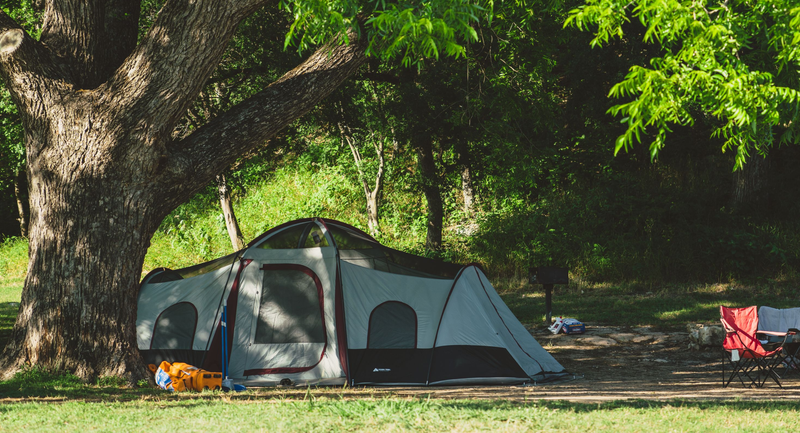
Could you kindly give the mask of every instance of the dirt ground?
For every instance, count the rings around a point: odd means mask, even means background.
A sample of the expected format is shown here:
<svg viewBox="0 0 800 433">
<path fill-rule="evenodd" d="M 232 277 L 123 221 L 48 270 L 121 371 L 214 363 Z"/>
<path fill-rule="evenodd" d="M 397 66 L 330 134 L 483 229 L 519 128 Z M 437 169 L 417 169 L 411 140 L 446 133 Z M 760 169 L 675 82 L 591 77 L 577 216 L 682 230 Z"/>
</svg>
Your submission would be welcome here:
<svg viewBox="0 0 800 433">
<path fill-rule="evenodd" d="M 433 397 L 448 398 L 531 400 L 562 400 L 575 402 L 598 403 L 607 401 L 637 399 L 659 401 L 677 399 L 702 400 L 800 400 L 800 371 L 783 372 L 782 389 L 770 380 L 762 389 L 746 388 L 738 381 L 725 388 L 721 386 L 722 378 L 721 365 L 722 347 L 688 350 L 689 333 L 660 333 L 647 328 L 624 329 L 593 326 L 589 325 L 586 334 L 578 335 L 552 334 L 544 328 L 530 330 L 539 342 L 570 372 L 577 376 L 576 380 L 554 385 L 500 387 L 436 388 L 395 390 L 400 395 L 429 394 Z"/>
</svg>

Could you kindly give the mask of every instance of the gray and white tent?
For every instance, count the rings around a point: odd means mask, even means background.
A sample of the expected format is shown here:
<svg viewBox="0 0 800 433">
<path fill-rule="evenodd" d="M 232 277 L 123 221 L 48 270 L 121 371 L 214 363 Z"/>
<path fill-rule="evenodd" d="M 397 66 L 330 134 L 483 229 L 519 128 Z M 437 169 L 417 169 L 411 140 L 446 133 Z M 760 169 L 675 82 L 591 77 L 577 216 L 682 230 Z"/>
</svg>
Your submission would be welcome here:
<svg viewBox="0 0 800 433">
<path fill-rule="evenodd" d="M 147 363 L 183 361 L 213 371 L 221 371 L 223 351 L 227 356 L 229 376 L 239 383 L 254 386 L 285 384 L 415 385 L 510 384 L 553 381 L 567 376 L 562 366 L 533 338 L 502 301 L 480 268 L 474 265 L 461 266 L 420 257 L 387 248 L 362 231 L 341 222 L 318 219 L 304 219 L 286 223 L 261 235 L 240 252 L 203 264 L 179 270 L 157 269 L 144 277 L 138 300 L 137 327 L 138 346 Z M 227 328 L 221 327 L 222 305 L 227 304 Z"/>
</svg>

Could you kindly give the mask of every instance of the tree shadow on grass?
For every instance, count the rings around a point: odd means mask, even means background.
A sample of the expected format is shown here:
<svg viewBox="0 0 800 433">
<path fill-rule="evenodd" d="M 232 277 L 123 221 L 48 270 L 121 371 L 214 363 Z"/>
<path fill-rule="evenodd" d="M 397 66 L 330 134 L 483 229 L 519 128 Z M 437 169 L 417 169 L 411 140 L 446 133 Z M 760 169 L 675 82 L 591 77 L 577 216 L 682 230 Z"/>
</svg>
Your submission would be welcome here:
<svg viewBox="0 0 800 433">
<path fill-rule="evenodd" d="M 0 348 L 4 347 L 7 341 L 10 339 L 12 331 L 19 309 L 19 303 L 0 303 Z"/>
<path fill-rule="evenodd" d="M 56 400 L 125 400 L 138 399 L 148 395 L 156 395 L 163 391 L 149 387 L 143 388 L 124 387 L 118 378 L 102 378 L 94 384 L 87 384 L 77 377 L 67 373 L 57 372 L 53 373 L 34 367 L 21 372 L 9 380 L 0 382 L 0 399 L 33 399 Z"/>
</svg>

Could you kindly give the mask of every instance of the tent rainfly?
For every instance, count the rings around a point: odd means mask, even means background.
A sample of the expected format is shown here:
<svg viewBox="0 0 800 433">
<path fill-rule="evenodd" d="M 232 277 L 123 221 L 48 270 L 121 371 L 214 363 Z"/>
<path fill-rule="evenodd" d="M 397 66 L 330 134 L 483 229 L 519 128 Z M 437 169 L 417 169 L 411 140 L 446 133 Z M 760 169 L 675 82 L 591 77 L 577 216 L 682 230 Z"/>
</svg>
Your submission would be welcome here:
<svg viewBox="0 0 800 433">
<path fill-rule="evenodd" d="M 279 384 L 318 385 L 433 385 L 544 383 L 568 377 L 564 369 L 529 333 L 506 306 L 478 265 L 461 266 L 416 256 L 387 248 L 359 229 L 340 222 L 316 218 L 293 221 L 269 230 L 237 253 L 188 268 L 173 270 L 162 268 L 150 272 L 142 282 L 138 300 L 137 327 L 138 348 L 147 363 L 183 361 L 211 371 L 221 371 L 223 352 L 227 356 L 229 376 L 237 383 L 252 386 L 271 386 Z M 228 313 L 225 329 L 220 324 L 224 304 Z M 227 330 L 226 338 L 221 338 L 222 328 Z"/>
</svg>

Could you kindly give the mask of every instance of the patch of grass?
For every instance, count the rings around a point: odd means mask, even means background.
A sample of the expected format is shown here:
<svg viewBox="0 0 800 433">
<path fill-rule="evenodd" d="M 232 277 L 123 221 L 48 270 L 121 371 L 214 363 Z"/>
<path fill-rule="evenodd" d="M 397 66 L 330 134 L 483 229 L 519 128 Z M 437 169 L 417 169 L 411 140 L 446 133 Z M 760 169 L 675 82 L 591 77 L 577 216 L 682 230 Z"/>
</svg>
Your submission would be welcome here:
<svg viewBox="0 0 800 433">
<path fill-rule="evenodd" d="M 13 431 L 53 431 L 74 432 L 91 430 L 120 432 L 161 431 L 237 431 L 325 432 L 332 431 L 420 431 L 441 432 L 464 431 L 496 431 L 517 432 L 540 431 L 585 431 L 612 430 L 618 432 L 667 431 L 754 432 L 791 429 L 800 411 L 795 403 L 771 402 L 618 402 L 595 405 L 560 402 L 456 401 L 388 398 L 348 400 L 333 399 L 296 401 L 286 401 L 278 399 L 232 400 L 222 395 L 209 398 L 171 399 L 143 399 L 134 401 L 66 402 L 59 404 L 45 404 L 34 402 L 0 405 L 0 418 L 3 428 Z"/>
<path fill-rule="evenodd" d="M 22 288 L 27 271 L 28 253 L 28 242 L 25 238 L 12 237 L 6 239 L 0 243 L 0 304 L 11 302 L 19 302 Z"/>
<path fill-rule="evenodd" d="M 10 338 L 11 332 L 18 313 L 21 294 L 27 269 L 28 251 L 28 243 L 25 238 L 6 238 L 0 245 L 0 347 L 4 346 L 6 341 Z"/>
</svg>

